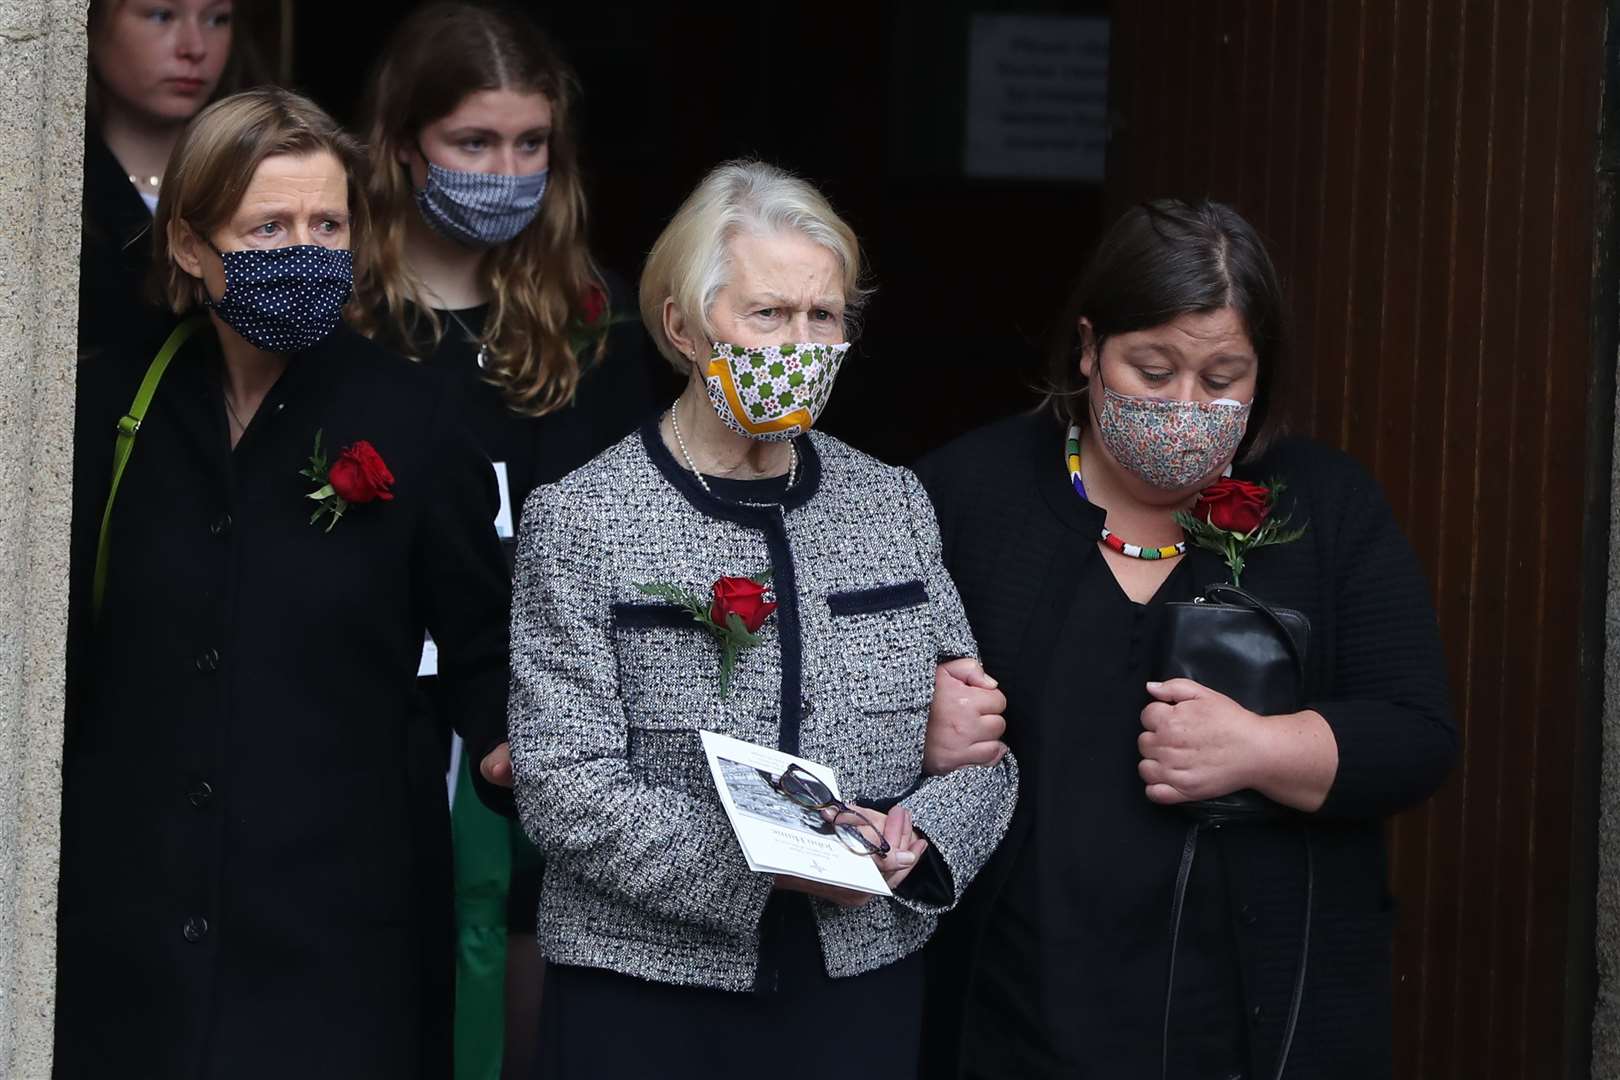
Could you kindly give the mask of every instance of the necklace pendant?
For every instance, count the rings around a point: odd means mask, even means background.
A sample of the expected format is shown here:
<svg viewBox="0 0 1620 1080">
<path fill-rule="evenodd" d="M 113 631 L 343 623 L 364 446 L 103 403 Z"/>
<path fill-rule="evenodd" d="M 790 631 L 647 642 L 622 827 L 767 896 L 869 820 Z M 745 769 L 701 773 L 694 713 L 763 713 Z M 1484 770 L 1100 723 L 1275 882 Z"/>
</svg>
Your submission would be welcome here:
<svg viewBox="0 0 1620 1080">
<path fill-rule="evenodd" d="M 487 344 L 480 344 L 476 359 L 478 368 L 485 371 L 489 370 L 490 351 Z"/>
</svg>

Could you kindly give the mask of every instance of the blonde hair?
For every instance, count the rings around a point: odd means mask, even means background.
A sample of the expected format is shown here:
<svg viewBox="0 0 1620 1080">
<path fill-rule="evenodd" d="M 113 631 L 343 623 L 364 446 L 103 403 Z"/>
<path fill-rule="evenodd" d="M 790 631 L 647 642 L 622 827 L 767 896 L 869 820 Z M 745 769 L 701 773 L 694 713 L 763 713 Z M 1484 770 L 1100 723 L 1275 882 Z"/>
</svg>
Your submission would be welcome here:
<svg viewBox="0 0 1620 1080">
<path fill-rule="evenodd" d="M 489 251 L 479 268 L 493 299 L 482 337 L 491 354 L 486 379 L 500 387 L 509 409 L 538 417 L 572 402 L 584 364 L 572 339 L 606 292 L 585 245 L 586 205 L 571 128 L 577 83 L 540 29 L 519 14 L 466 3 L 434 3 L 409 15 L 392 36 L 374 73 L 365 112 L 371 169 L 368 190 L 379 226 L 357 250 L 361 273 L 350 318 L 357 326 L 413 358 L 412 331 L 425 319 L 436 343 L 445 332 L 419 280 L 405 263 L 406 221 L 418 211 L 410 172 L 399 160 L 399 150 L 415 147 L 422 128 L 452 112 L 468 95 L 485 90 L 508 89 L 545 95 L 552 109 L 547 187 L 539 216 L 514 239 Z"/>
<path fill-rule="evenodd" d="M 359 146 L 332 118 L 306 97 L 277 87 L 262 87 L 225 97 L 204 109 L 186 125 L 167 162 L 154 219 L 154 288 L 160 301 L 178 315 L 209 299 L 203 282 L 181 269 L 172 256 L 186 226 L 204 240 L 231 219 L 263 161 L 279 155 L 305 156 L 326 151 L 337 159 L 347 174 L 352 244 L 357 244 L 367 235 L 369 219 L 361 183 L 364 156 Z"/>
<path fill-rule="evenodd" d="M 730 240 L 740 233 L 796 232 L 835 254 L 843 272 L 846 336 L 853 336 L 852 322 L 871 291 L 863 286 L 860 245 L 853 231 L 810 183 L 775 166 L 750 159 L 724 163 L 711 171 L 681 205 L 656 241 L 645 263 L 640 282 L 640 309 L 643 323 L 663 356 L 684 376 L 693 362 L 670 341 L 664 328 L 663 311 L 666 300 L 672 300 L 677 310 L 711 337 L 714 333 L 709 314 L 717 293 L 728 284 L 732 267 Z"/>
</svg>

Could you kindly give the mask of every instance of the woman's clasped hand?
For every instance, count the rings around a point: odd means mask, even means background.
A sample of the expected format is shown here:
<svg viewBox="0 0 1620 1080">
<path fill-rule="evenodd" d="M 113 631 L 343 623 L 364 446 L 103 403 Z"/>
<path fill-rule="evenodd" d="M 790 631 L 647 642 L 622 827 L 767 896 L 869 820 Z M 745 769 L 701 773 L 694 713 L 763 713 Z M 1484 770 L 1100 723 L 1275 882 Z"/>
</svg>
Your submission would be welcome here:
<svg viewBox="0 0 1620 1080">
<path fill-rule="evenodd" d="M 1137 768 L 1150 800 L 1166 805 L 1217 798 L 1244 789 L 1253 789 L 1281 804 L 1308 811 L 1318 809 L 1330 788 L 1337 762 L 1332 731 L 1318 714 L 1310 712 L 1262 717 L 1220 693 L 1189 679 L 1146 682 L 1146 689 L 1153 699 L 1140 713 L 1143 730 L 1137 741 L 1142 760 Z"/>
</svg>

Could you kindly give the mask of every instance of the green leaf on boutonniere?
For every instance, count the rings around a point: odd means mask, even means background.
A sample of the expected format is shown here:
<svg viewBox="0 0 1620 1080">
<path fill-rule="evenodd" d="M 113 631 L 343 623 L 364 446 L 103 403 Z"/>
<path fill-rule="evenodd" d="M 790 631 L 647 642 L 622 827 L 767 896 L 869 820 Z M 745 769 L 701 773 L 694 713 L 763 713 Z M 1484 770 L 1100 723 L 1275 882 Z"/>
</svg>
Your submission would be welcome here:
<svg viewBox="0 0 1620 1080">
<path fill-rule="evenodd" d="M 314 491 L 306 494 L 306 498 L 320 502 L 319 506 L 309 519 L 309 524 L 317 525 L 323 515 L 331 515 L 323 531 L 329 534 L 349 507 L 348 501 L 338 494 L 329 481 L 329 470 L 324 449 L 324 429 L 318 429 L 315 436 L 314 445 L 307 467 L 298 473 L 320 486 Z"/>
<path fill-rule="evenodd" d="M 696 594 L 669 584 L 654 582 L 638 584 L 634 586 L 642 593 L 667 602 L 687 610 L 699 624 L 710 625 L 707 610 L 701 599 Z"/>
</svg>

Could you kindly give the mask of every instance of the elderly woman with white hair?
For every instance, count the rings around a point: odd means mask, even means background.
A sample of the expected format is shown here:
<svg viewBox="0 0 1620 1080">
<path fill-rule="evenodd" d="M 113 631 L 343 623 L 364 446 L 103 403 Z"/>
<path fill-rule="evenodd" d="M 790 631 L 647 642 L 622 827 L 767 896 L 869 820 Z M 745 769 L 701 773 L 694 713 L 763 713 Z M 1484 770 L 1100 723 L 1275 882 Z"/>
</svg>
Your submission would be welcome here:
<svg viewBox="0 0 1620 1080">
<path fill-rule="evenodd" d="M 923 984 L 919 951 L 1001 839 L 1016 800 L 1016 766 L 1011 757 L 925 776 L 924 745 L 937 662 L 977 652 L 958 595 L 944 569 L 934 511 L 916 478 L 810 429 L 828 399 L 861 298 L 859 245 L 850 229 L 812 186 L 771 166 L 743 161 L 715 168 L 679 209 L 649 255 L 640 284 L 643 321 L 662 352 L 689 380 L 673 408 L 559 483 L 537 489 L 527 502 L 515 586 L 509 728 L 520 817 L 548 859 L 537 926 L 548 965 L 540 1076 L 728 1076 L 764 1066 L 910 1077 L 915 1072 Z M 852 811 L 833 820 L 858 832 L 894 895 L 886 898 L 750 871 L 715 791 L 698 733 L 706 729 L 831 765 Z M 652 599 L 638 587 L 651 581 L 713 598 L 720 622 L 751 632 L 740 653 L 686 608 Z"/>
</svg>

